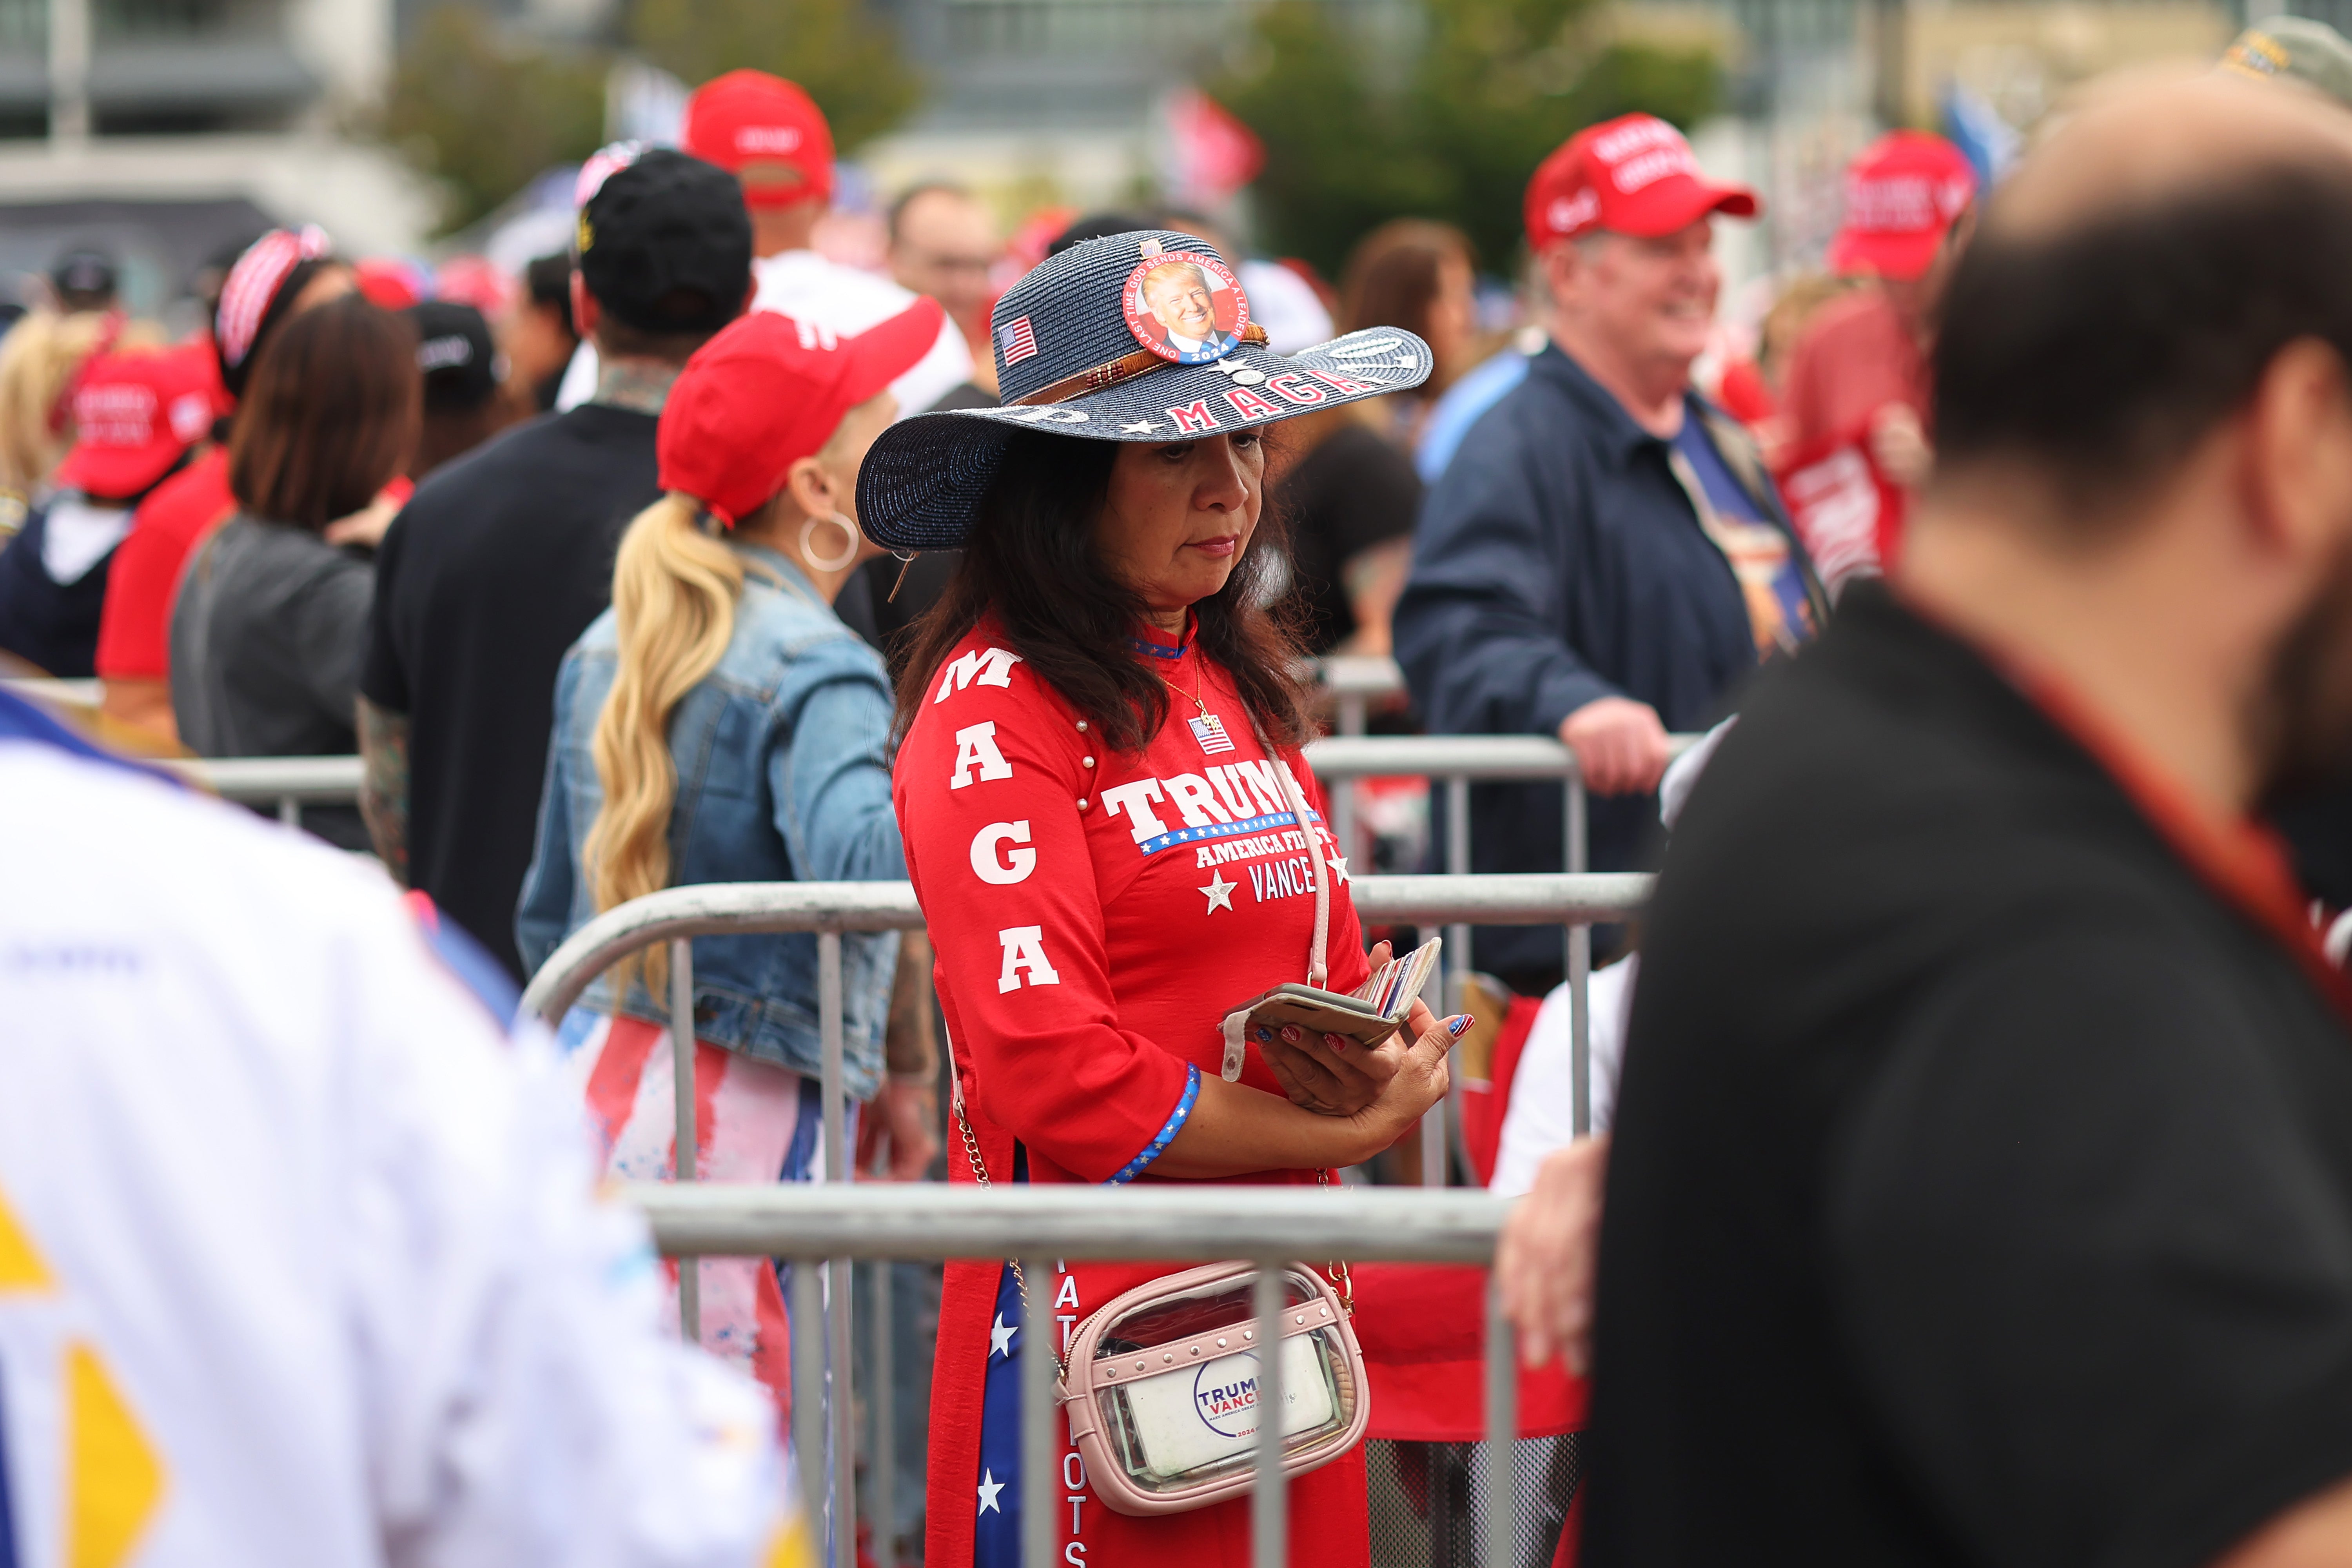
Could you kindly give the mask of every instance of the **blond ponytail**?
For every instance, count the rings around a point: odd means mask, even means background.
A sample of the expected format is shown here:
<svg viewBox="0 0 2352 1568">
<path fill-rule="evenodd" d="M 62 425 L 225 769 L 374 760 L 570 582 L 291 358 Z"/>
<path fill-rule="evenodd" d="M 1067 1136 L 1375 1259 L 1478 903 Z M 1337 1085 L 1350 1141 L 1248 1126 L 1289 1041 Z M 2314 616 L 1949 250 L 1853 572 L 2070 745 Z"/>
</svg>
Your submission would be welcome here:
<svg viewBox="0 0 2352 1568">
<path fill-rule="evenodd" d="M 596 909 L 600 911 L 668 886 L 671 871 L 668 829 L 677 783 L 667 737 L 667 721 L 683 698 L 717 667 L 730 640 L 745 564 L 733 548 L 700 530 L 696 501 L 671 492 L 639 513 L 622 538 L 615 564 L 614 601 L 618 625 L 618 666 L 614 682 L 597 720 L 592 749 L 604 802 L 583 844 L 583 858 Z M 645 983 L 659 995 L 667 975 L 666 948 L 658 944 L 641 954 Z"/>
</svg>

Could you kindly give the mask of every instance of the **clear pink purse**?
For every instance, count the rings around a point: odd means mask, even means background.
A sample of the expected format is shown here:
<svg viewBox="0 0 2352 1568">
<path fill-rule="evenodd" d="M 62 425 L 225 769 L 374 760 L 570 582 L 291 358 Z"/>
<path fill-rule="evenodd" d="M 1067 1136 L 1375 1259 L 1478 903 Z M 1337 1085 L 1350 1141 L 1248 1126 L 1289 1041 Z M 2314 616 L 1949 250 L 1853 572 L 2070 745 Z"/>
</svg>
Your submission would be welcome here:
<svg viewBox="0 0 2352 1568">
<path fill-rule="evenodd" d="M 1066 1359 L 1057 1356 L 1057 1397 L 1097 1494 L 1112 1510 L 1135 1517 L 1185 1511 L 1250 1493 L 1260 1421 L 1254 1263 L 1226 1261 L 1148 1280 L 1087 1316 L 1071 1332 Z M 1345 1265 L 1334 1264 L 1340 1289 L 1310 1269 L 1287 1267 L 1279 1351 L 1284 1398 L 1282 1468 L 1286 1477 L 1308 1473 L 1341 1458 L 1363 1438 L 1370 1415 L 1363 1355 L 1352 1329 Z M 1308 984 L 1320 987 L 1325 979 L 1328 900 L 1321 855 L 1308 856 L 1317 899 Z M 951 1065 L 954 1114 L 971 1169 L 982 1187 L 990 1181 Z M 1306 802 L 1286 767 L 1275 767 L 1297 823 L 1307 824 Z M 1024 1278 L 1014 1263 L 1025 1322 L 1035 1321 Z"/>
<path fill-rule="evenodd" d="M 1150 1515 L 1188 1510 L 1250 1492 L 1264 1406 L 1259 1395 L 1258 1326 L 1252 1311 L 1256 1266 L 1239 1262 L 1210 1265 L 1148 1281 L 1088 1316 L 1074 1333 L 1058 1387 L 1074 1441 L 1102 1501 L 1124 1515 Z M 1279 1345 L 1283 1396 L 1283 1471 L 1295 1477 L 1340 1458 L 1362 1439 L 1370 1417 L 1362 1355 L 1349 1321 L 1349 1309 L 1328 1281 L 1309 1270 L 1286 1267 Z"/>
</svg>

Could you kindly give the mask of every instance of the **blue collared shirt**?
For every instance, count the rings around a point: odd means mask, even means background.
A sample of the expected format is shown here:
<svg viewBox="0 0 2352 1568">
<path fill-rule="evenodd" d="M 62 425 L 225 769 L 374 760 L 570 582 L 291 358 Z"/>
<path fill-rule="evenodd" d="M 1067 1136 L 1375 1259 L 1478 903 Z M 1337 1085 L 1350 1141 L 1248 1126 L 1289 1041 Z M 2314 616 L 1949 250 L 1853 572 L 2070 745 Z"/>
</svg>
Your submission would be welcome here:
<svg viewBox="0 0 2352 1568">
<path fill-rule="evenodd" d="M 1466 434 L 1488 409 L 1525 380 L 1530 356 L 1513 344 L 1499 351 L 1461 376 L 1441 395 L 1424 420 L 1413 457 L 1415 468 L 1425 486 L 1435 484 L 1451 463 Z"/>
<path fill-rule="evenodd" d="M 673 885 L 737 881 L 903 879 L 908 873 L 890 796 L 891 688 L 881 658 L 842 624 L 791 561 L 765 548 L 739 546 L 751 560 L 730 644 L 718 667 L 682 700 L 670 721 L 670 747 L 678 780 L 670 825 Z M 594 726 L 617 673 L 617 624 L 607 608 L 567 653 L 557 681 L 554 724 L 535 851 L 517 911 L 517 943 L 530 971 L 595 913 L 581 850 L 603 801 L 592 752 Z M 815 936 L 806 933 L 695 938 L 695 1028 L 698 1038 L 808 1074 L 821 1071 Z M 848 1091 L 864 1100 L 877 1089 L 898 933 L 849 933 L 843 938 L 843 994 Z M 663 1023 L 667 1011 L 635 981 L 621 1009 L 629 1016 Z M 612 1009 L 609 981 L 600 980 L 583 1001 L 597 1013 Z"/>
</svg>

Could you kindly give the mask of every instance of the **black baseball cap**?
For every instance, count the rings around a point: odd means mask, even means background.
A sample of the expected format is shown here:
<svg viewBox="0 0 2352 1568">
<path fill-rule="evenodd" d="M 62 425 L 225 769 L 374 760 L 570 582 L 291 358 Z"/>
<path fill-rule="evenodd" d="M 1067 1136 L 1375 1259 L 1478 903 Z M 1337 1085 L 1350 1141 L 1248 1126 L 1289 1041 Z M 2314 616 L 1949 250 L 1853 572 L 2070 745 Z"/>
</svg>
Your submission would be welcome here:
<svg viewBox="0 0 2352 1568">
<path fill-rule="evenodd" d="M 481 406 L 495 395 L 498 384 L 494 342 L 486 319 L 477 307 L 456 300 L 425 300 L 405 310 L 418 335 L 417 360 L 423 376 L 425 406 L 429 410 L 469 410 Z"/>
<path fill-rule="evenodd" d="M 587 289 L 604 310 L 637 331 L 657 333 L 714 332 L 740 313 L 751 283 L 752 240 L 749 215 L 736 177 L 705 161 L 668 149 L 654 149 L 611 174 L 580 210 L 576 237 L 578 265 Z"/>
<path fill-rule="evenodd" d="M 114 299 L 118 283 L 117 267 L 112 258 L 101 250 L 85 247 L 70 249 L 58 258 L 51 270 L 50 280 L 68 310 L 101 309 Z"/>
</svg>

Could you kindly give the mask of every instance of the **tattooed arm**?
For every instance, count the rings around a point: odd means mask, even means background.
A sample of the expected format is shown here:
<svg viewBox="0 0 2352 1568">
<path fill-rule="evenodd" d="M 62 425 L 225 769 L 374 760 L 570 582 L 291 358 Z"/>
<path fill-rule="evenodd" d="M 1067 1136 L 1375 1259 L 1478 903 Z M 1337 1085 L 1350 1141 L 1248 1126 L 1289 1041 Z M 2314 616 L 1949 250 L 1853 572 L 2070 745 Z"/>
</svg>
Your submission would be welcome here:
<svg viewBox="0 0 2352 1568">
<path fill-rule="evenodd" d="M 404 887 L 408 884 L 407 816 L 408 812 L 410 723 L 406 715 L 382 709 L 362 696 L 356 700 L 357 727 L 364 773 L 358 804 L 377 855 L 397 883 Z"/>
</svg>

